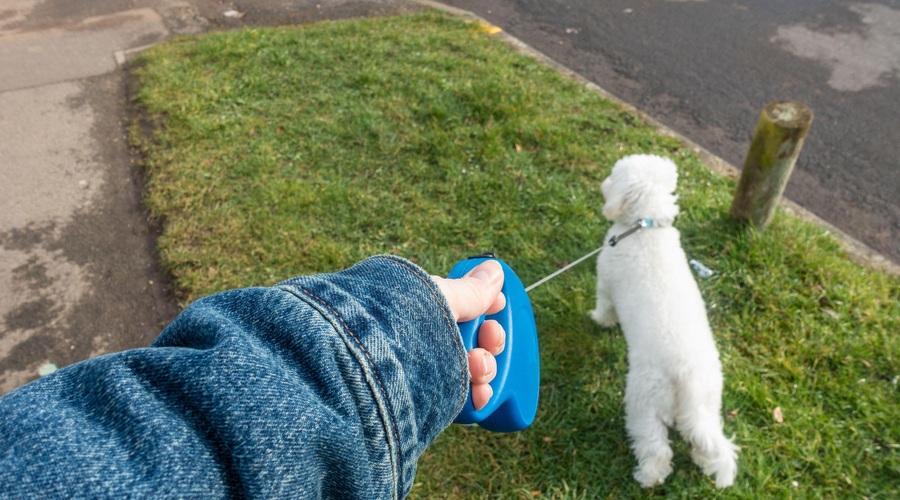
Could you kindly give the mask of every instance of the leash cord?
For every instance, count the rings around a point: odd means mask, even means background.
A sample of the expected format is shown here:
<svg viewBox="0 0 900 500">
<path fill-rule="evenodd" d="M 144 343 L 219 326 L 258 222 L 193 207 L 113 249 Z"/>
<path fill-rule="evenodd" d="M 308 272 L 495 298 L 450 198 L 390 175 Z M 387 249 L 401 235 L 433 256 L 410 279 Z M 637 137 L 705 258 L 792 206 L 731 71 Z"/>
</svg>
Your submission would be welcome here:
<svg viewBox="0 0 900 500">
<path fill-rule="evenodd" d="M 603 246 L 603 245 L 590 252 L 582 257 L 560 269 L 534 283 L 524 290 L 527 292 L 548 281 L 594 255 L 602 250 Z"/>
</svg>

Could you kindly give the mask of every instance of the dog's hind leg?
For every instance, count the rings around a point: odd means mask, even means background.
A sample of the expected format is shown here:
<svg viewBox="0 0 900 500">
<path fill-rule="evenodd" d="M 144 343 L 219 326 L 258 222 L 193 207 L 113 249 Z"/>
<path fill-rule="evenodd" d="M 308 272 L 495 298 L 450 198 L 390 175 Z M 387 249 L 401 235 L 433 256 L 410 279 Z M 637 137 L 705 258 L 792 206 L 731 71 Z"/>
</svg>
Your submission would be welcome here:
<svg viewBox="0 0 900 500">
<path fill-rule="evenodd" d="M 690 391 L 683 387 L 678 403 L 678 412 L 676 418 L 676 427 L 685 439 L 691 444 L 693 461 L 701 468 L 706 475 L 715 476 L 716 486 L 722 488 L 732 486 L 737 472 L 737 453 L 740 448 L 724 436 L 720 411 L 720 398 L 721 390 L 711 390 L 704 384 L 693 386 Z"/>
<path fill-rule="evenodd" d="M 643 378 L 630 371 L 626 391 L 626 428 L 632 441 L 631 445 L 638 463 L 633 476 L 643 487 L 652 487 L 663 483 L 672 470 L 671 462 L 673 454 L 669 441 L 667 425 L 671 425 L 673 398 L 671 392 L 665 389 L 663 381 Z"/>
</svg>

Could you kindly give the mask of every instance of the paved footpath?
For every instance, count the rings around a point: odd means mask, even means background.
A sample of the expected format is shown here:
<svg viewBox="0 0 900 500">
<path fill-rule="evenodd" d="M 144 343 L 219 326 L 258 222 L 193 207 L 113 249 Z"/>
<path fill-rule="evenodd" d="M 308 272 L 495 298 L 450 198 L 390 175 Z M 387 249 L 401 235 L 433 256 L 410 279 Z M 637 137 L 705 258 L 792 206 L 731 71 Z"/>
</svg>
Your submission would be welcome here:
<svg viewBox="0 0 900 500">
<path fill-rule="evenodd" d="M 126 142 L 126 75 L 120 65 L 135 51 L 178 35 L 255 24 L 293 24 L 324 19 L 395 13 L 409 5 L 403 1 L 253 0 L 232 3 L 214 0 L 0 0 L 0 395 L 59 367 L 109 352 L 148 345 L 179 310 L 163 273 L 158 269 L 154 233 L 140 206 L 141 179 Z M 231 9 L 239 14 L 226 16 Z"/>
</svg>

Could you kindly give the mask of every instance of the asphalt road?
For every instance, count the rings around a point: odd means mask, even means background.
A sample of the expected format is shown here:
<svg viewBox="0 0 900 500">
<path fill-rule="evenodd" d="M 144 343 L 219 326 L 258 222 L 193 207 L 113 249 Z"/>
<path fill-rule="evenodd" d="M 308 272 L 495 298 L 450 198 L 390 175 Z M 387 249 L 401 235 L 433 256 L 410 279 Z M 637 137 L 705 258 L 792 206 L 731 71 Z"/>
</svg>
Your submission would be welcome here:
<svg viewBox="0 0 900 500">
<path fill-rule="evenodd" d="M 618 0 L 443 0 L 445 4 L 472 11 L 734 165 L 741 168 L 762 106 L 771 101 L 791 98 L 807 104 L 816 116 L 786 192 L 787 197 L 894 261 L 900 264 L 900 128 L 896 117 L 900 116 L 900 0 L 857 2 L 812 0 L 791 1 Z"/>
</svg>

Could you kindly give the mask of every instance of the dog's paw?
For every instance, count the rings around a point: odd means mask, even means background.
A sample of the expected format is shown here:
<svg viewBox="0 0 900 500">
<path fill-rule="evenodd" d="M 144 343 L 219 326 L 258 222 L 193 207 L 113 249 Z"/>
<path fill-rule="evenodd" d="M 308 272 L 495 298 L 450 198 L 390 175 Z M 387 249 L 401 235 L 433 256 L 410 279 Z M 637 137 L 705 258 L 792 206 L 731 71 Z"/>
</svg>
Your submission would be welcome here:
<svg viewBox="0 0 900 500">
<path fill-rule="evenodd" d="M 609 328 L 615 327 L 618 322 L 617 316 L 614 310 L 601 311 L 598 309 L 593 309 L 589 314 L 593 321 L 604 327 Z"/>
<path fill-rule="evenodd" d="M 735 480 L 737 473 L 737 453 L 738 447 L 729 442 L 731 445 L 727 451 L 720 456 L 714 469 L 715 479 L 716 488 L 723 488 L 732 486 Z"/>
<path fill-rule="evenodd" d="M 730 473 L 724 474 L 716 474 L 716 479 L 715 483 L 717 488 L 724 488 L 732 486 L 734 482 L 736 474 L 736 469 Z"/>
<path fill-rule="evenodd" d="M 665 480 L 672 471 L 672 466 L 670 461 L 666 460 L 650 460 L 645 463 L 640 465 L 635 471 L 633 476 L 643 488 L 649 488 L 663 484 Z"/>
<path fill-rule="evenodd" d="M 718 441 L 718 446 L 712 454 L 706 454 L 699 452 L 695 447 L 692 451 L 692 458 L 697 465 L 701 468 L 706 475 L 715 477 L 715 483 L 717 488 L 725 488 L 733 485 L 737 472 L 737 453 L 740 449 L 739 447 L 723 436 Z"/>
</svg>

